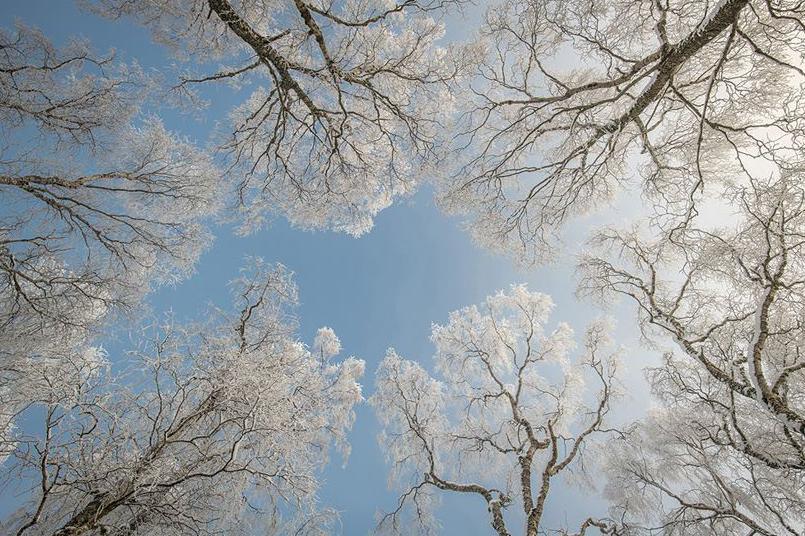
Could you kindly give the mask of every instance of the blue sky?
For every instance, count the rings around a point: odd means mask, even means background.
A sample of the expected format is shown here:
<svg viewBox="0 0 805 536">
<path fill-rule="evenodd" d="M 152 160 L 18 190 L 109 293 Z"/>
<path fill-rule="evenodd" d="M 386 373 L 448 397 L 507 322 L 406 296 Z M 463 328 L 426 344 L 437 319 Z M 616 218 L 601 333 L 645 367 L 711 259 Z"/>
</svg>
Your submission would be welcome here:
<svg viewBox="0 0 805 536">
<path fill-rule="evenodd" d="M 172 309 L 179 319 L 199 318 L 209 303 L 227 307 L 229 300 L 227 282 L 236 276 L 245 256 L 260 256 L 270 262 L 281 262 L 295 272 L 300 292 L 300 337 L 310 343 L 318 326 L 330 325 L 341 338 L 344 352 L 364 359 L 367 363 L 364 390 L 366 397 L 373 391 L 374 371 L 388 347 L 395 347 L 400 354 L 430 367 L 433 349 L 429 341 L 431 322 L 444 323 L 450 311 L 482 300 L 486 296 L 513 283 L 526 282 L 533 289 L 552 294 L 557 305 L 553 321 L 567 320 L 580 332 L 586 321 L 600 314 L 588 304 L 576 302 L 573 295 L 575 281 L 572 256 L 583 230 L 601 218 L 580 221 L 571 233 L 559 264 L 546 268 L 519 269 L 508 259 L 485 251 L 474 245 L 458 220 L 445 217 L 435 207 L 428 188 L 379 214 L 374 231 L 358 239 L 334 233 L 298 231 L 279 219 L 269 227 L 247 237 L 237 237 L 228 226 L 215 227 L 216 240 L 202 258 L 193 277 L 178 286 L 159 289 L 148 298 L 155 315 Z M 344 468 L 336 457 L 324 475 L 325 484 L 321 496 L 322 503 L 342 511 L 343 534 L 367 534 L 375 524 L 374 512 L 392 507 L 396 496 L 386 488 L 387 468 L 375 438 L 379 429 L 368 405 L 359 406 L 351 438 L 352 454 Z M 18 20 L 41 29 L 58 44 L 75 35 L 88 38 L 97 52 L 115 48 L 123 61 L 135 60 L 145 67 L 157 69 L 172 62 L 163 49 L 151 43 L 147 32 L 128 21 L 110 22 L 80 11 L 68 0 L 4 1 L 0 17 L 3 26 L 10 27 Z M 445 534 L 489 534 L 485 505 L 473 496 L 446 499 L 440 512 Z M 638 412 L 647 404 L 640 372 L 648 353 L 638 347 L 636 334 L 630 323 L 633 310 L 617 311 L 619 341 L 628 347 L 629 381 L 637 392 L 632 400 L 623 401 L 627 413 Z M 168 126 L 204 144 L 215 120 L 227 112 L 236 98 L 224 87 L 215 109 L 203 111 L 198 119 L 170 110 L 158 110 Z M 561 488 L 548 504 L 548 527 L 576 519 L 590 505 L 601 506 L 594 498 Z M 459 37 L 466 25 L 457 20 L 449 35 Z M 609 215 L 621 218 L 614 209 Z"/>
</svg>

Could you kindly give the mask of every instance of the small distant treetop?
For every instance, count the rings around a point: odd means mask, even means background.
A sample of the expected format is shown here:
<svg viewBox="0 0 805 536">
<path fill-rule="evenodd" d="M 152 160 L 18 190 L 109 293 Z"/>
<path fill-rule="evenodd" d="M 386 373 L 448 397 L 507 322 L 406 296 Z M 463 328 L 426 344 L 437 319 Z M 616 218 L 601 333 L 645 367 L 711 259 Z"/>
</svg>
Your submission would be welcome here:
<svg viewBox="0 0 805 536">
<path fill-rule="evenodd" d="M 438 376 L 432 376 L 418 363 L 401 358 L 391 349 L 377 371 L 376 392 L 370 400 L 383 427 L 379 440 L 392 467 L 390 482 L 402 490 L 397 507 L 382 518 L 380 528 L 400 533 L 437 533 L 438 524 L 432 510 L 441 492 L 465 494 L 480 500 L 488 514 L 490 525 L 497 535 L 522 534 L 534 536 L 546 530 L 544 518 L 552 485 L 573 472 L 581 473 L 586 445 L 611 431 L 607 422 L 616 368 L 605 323 L 594 323 L 587 329 L 579 358 L 573 357 L 575 346 L 572 329 L 562 322 L 552 330 L 545 329 L 553 304 L 549 296 L 529 291 L 525 286 L 513 286 L 509 292 L 489 297 L 482 307 L 471 306 L 452 313 L 446 326 L 433 325 L 432 340 L 436 346 L 435 363 Z M 612 527 L 608 521 L 592 517 L 580 521 L 581 531 L 594 526 L 606 531 Z"/>
</svg>

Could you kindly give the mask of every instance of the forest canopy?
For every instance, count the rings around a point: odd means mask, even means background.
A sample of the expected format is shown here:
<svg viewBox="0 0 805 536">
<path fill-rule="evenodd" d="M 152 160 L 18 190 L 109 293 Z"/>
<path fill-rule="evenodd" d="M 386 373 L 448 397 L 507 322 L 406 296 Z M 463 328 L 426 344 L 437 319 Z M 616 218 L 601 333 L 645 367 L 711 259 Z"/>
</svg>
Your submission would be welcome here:
<svg viewBox="0 0 805 536">
<path fill-rule="evenodd" d="M 80 0 L 58 4 L 10 2 L 0 24 L 0 490 L 0 529 L 16 536 L 270 534 L 334 534 L 359 530 L 396 534 L 805 535 L 805 247 L 805 5 L 795 0 L 495 0 Z"/>
</svg>

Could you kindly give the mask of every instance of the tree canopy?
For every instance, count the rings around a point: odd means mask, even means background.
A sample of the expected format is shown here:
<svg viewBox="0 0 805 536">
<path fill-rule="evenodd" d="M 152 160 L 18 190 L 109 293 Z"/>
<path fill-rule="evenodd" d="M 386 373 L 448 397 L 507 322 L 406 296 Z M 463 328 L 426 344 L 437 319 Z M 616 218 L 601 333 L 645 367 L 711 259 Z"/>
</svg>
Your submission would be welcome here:
<svg viewBox="0 0 805 536">
<path fill-rule="evenodd" d="M 3 493 L 15 496 L 0 524 L 4 533 L 21 535 L 328 534 L 338 531 L 339 512 L 318 500 L 324 472 L 334 449 L 347 459 L 365 363 L 354 357 L 339 359 L 343 343 L 329 326 L 304 343 L 295 309 L 299 301 L 291 270 L 251 255 L 231 285 L 233 307 L 208 306 L 193 320 L 150 311 L 149 296 L 190 278 L 216 237 L 267 236 L 276 217 L 302 230 L 367 235 L 384 210 L 425 189 L 445 216 L 456 216 L 478 247 L 528 271 L 554 264 L 576 270 L 577 299 L 606 308 L 621 299 L 631 308 L 617 320 L 638 329 L 647 352 L 662 359 L 620 365 L 622 340 L 608 319 L 581 325 L 551 322 L 553 298 L 524 284 L 513 284 L 431 326 L 432 362 L 379 353 L 370 403 L 397 503 L 378 506 L 378 532 L 441 533 L 439 505 L 457 497 L 474 505 L 495 535 L 805 535 L 805 358 L 801 353 L 805 312 L 805 5 L 798 0 L 499 0 L 480 7 L 470 0 L 79 0 L 80 13 L 100 25 L 135 24 L 160 54 L 159 65 L 145 67 L 125 50 L 100 51 L 78 31 L 64 40 L 24 20 L 0 29 L 0 451 Z M 548 513 L 552 496 L 573 487 L 606 503 L 604 512 L 583 501 L 573 506 L 580 520 L 556 525 Z M 652 394 L 639 411 L 618 411 L 641 381 Z M 180 124 L 207 110 L 217 117 L 189 134 Z M 620 201 L 629 214 L 601 211 Z M 447 283 L 428 280 L 423 292 Z"/>
</svg>

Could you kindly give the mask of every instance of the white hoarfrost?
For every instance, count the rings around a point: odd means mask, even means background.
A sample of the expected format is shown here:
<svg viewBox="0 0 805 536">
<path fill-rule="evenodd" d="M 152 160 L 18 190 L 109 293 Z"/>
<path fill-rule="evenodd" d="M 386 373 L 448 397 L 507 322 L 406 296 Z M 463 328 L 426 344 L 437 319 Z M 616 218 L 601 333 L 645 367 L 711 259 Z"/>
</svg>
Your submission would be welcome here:
<svg viewBox="0 0 805 536">
<path fill-rule="evenodd" d="M 550 297 L 518 285 L 488 298 L 482 306 L 472 306 L 450 313 L 447 325 L 433 325 L 431 338 L 436 348 L 434 363 L 436 375 L 432 376 L 421 364 L 403 359 L 390 349 L 377 372 L 375 394 L 369 399 L 383 427 L 379 440 L 392 467 L 390 484 L 401 491 L 398 506 L 381 519 L 381 528 L 403 533 L 426 532 L 436 526 L 433 510 L 440 492 L 473 493 L 485 502 L 492 527 L 499 535 L 508 534 L 508 527 L 525 517 L 525 534 L 535 535 L 543 529 L 542 516 L 552 479 L 565 472 L 580 470 L 584 444 L 608 432 L 606 422 L 615 370 L 608 344 L 606 323 L 596 322 L 588 328 L 582 348 L 577 348 L 572 328 L 563 322 L 550 329 L 546 326 L 553 304 Z M 510 506 L 519 510 L 520 514 L 503 515 Z"/>
<path fill-rule="evenodd" d="M 37 485 L 26 488 L 19 508 L 2 523 L 3 532 L 33 535 L 59 535 L 124 533 L 149 534 L 183 534 L 328 533 L 337 515 L 317 505 L 318 478 L 333 446 L 348 456 L 347 433 L 354 419 L 353 407 L 362 400 L 359 381 L 364 369 L 363 362 L 352 357 L 335 362 L 335 334 L 326 329 L 329 361 L 323 365 L 321 359 L 296 338 L 291 308 L 297 292 L 289 274 L 282 266 L 273 266 L 254 260 L 234 284 L 235 311 L 214 311 L 203 324 L 180 326 L 171 319 L 141 329 L 139 346 L 111 370 L 104 350 L 80 345 L 73 353 L 43 347 L 16 388 L 29 403 L 17 407 L 27 424 L 14 430 L 6 427 L 1 453 L 7 457 L 3 467 L 8 483 L 33 480 Z"/>
</svg>

